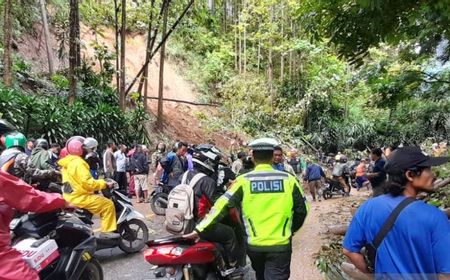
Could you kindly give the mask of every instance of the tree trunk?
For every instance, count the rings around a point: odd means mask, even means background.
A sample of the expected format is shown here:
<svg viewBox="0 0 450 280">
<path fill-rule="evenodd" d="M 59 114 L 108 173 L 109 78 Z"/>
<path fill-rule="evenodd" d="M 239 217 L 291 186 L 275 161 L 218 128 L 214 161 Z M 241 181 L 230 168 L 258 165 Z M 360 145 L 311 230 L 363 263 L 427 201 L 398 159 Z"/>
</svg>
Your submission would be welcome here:
<svg viewBox="0 0 450 280">
<path fill-rule="evenodd" d="M 223 0 L 223 18 L 222 27 L 223 33 L 226 33 L 227 31 L 227 12 L 228 14 L 227 6 L 228 0 Z"/>
<path fill-rule="evenodd" d="M 210 12 L 214 15 L 215 13 L 215 0 L 208 0 L 208 7 Z"/>
<path fill-rule="evenodd" d="M 162 130 L 163 124 L 163 101 L 164 79 L 164 73 L 165 51 L 165 46 L 166 42 L 164 42 L 161 47 L 160 56 L 159 88 L 158 89 L 158 102 L 157 123 L 157 127 Z M 169 8 L 170 0 L 166 0 L 164 1 L 168 1 L 168 2 L 164 11 L 163 18 L 162 37 L 166 36 L 167 28 L 168 12 Z"/>
<path fill-rule="evenodd" d="M 147 38 L 146 55 L 145 61 L 149 60 L 149 58 L 152 52 L 152 43 L 151 45 L 152 38 L 152 34 L 153 12 L 155 0 L 151 0 L 151 8 L 149 22 Z M 147 93 L 148 93 L 147 89 L 148 83 L 147 78 L 148 80 L 148 70 L 149 66 L 148 63 L 145 67 L 144 72 L 141 78 L 139 85 L 138 91 L 141 97 L 142 91 L 143 86 L 144 88 L 144 99 L 143 97 L 144 105 L 144 109 L 147 110 Z"/>
<path fill-rule="evenodd" d="M 280 57 L 280 82 L 283 82 L 284 78 L 284 65 L 285 63 L 284 50 L 281 50 Z M 282 4 L 281 7 L 281 18 L 280 22 L 281 26 L 281 37 L 283 41 L 284 39 L 284 4 Z"/>
<path fill-rule="evenodd" d="M 238 55 L 239 67 L 239 74 L 243 73 L 242 72 L 242 38 L 240 26 L 241 22 L 241 15 L 239 15 L 238 22 L 238 41 L 239 51 Z"/>
<path fill-rule="evenodd" d="M 3 60 L 4 65 L 4 69 L 3 78 L 5 86 L 12 86 L 12 12 L 11 14 L 12 5 L 11 0 L 5 0 L 4 3 L 4 62 Z"/>
<path fill-rule="evenodd" d="M 115 20 L 114 24 L 115 32 L 115 44 L 116 64 L 116 70 L 115 74 L 116 78 L 116 86 L 118 93 L 120 90 L 120 65 L 119 46 L 119 36 L 118 17 L 118 5 L 117 0 L 114 0 L 114 16 L 115 16 L 114 20 Z"/>
<path fill-rule="evenodd" d="M 273 40 L 272 36 L 273 36 L 272 32 L 270 32 L 269 42 L 268 59 L 268 75 L 269 91 L 271 103 L 271 113 L 273 114 L 274 101 L 275 97 L 274 98 L 273 83 L 273 59 L 272 55 L 273 51 Z M 269 9 L 270 9 L 270 16 L 269 21 L 271 29 L 272 28 L 274 16 L 274 8 L 272 4 Z"/>
<path fill-rule="evenodd" d="M 77 61 L 79 57 L 77 53 L 79 49 L 79 35 L 78 28 L 79 24 L 78 11 L 78 0 L 70 0 L 70 19 L 69 42 L 69 76 L 70 84 L 68 100 L 70 106 L 75 102 L 75 100 L 77 93 L 77 73 L 78 61 Z"/>
<path fill-rule="evenodd" d="M 293 64 L 292 66 L 293 60 L 293 52 L 291 48 L 289 51 L 289 79 L 292 79 L 292 68 Z M 293 23 L 291 19 L 290 25 L 292 34 L 292 38 L 295 39 L 293 28 Z"/>
<path fill-rule="evenodd" d="M 246 73 L 247 67 L 247 15 L 248 17 L 247 12 L 251 13 L 249 12 L 251 11 L 247 11 L 248 9 L 247 1 L 243 0 L 243 9 L 241 9 L 246 11 L 245 15 L 244 13 L 243 24 L 243 29 L 244 27 L 243 34 L 243 73 Z"/>
<path fill-rule="evenodd" d="M 120 84 L 119 105 L 120 109 L 124 111 L 126 106 L 125 105 L 125 100 L 126 78 L 126 70 L 125 68 L 126 64 L 126 60 L 125 56 L 126 52 L 126 0 L 122 0 L 122 12 L 121 19 L 122 17 L 121 26 L 121 32 L 120 55 Z"/>
<path fill-rule="evenodd" d="M 49 70 L 49 74 L 51 77 L 54 73 L 54 69 L 53 54 L 50 39 L 51 41 L 48 23 L 47 19 L 47 15 L 46 4 L 45 0 L 40 0 L 41 11 L 43 27 L 44 29 L 44 36 L 47 53 L 48 62 Z"/>
</svg>

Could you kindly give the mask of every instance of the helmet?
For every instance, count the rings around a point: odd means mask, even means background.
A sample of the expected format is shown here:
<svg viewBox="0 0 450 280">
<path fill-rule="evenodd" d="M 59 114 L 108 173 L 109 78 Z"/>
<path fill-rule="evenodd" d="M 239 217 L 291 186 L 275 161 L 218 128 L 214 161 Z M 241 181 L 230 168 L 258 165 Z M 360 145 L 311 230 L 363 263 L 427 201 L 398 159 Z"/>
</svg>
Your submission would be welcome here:
<svg viewBox="0 0 450 280">
<path fill-rule="evenodd" d="M 82 156 L 84 151 L 83 146 L 85 139 L 84 137 L 78 136 L 72 136 L 66 143 L 67 154 L 73 155 Z"/>
<path fill-rule="evenodd" d="M 98 146 L 98 141 L 95 139 L 91 137 L 87 137 L 84 141 L 83 144 L 85 148 L 93 150 Z"/>
<path fill-rule="evenodd" d="M 22 133 L 18 132 L 14 132 L 7 134 L 5 137 L 5 147 L 8 149 L 14 147 L 20 147 L 24 149 L 25 149 L 27 140 L 25 136 Z"/>
<path fill-rule="evenodd" d="M 60 159 L 61 159 L 67 156 L 68 154 L 67 149 L 65 146 L 61 151 L 59 155 Z"/>
<path fill-rule="evenodd" d="M 340 163 L 347 163 L 347 157 L 343 155 L 342 155 L 339 160 Z"/>
<path fill-rule="evenodd" d="M 50 149 L 49 148 L 49 144 L 47 140 L 42 138 L 38 139 L 37 139 L 34 144 L 35 147 L 40 147 L 46 150 Z"/>
<path fill-rule="evenodd" d="M 205 168 L 214 173 L 217 169 L 220 161 L 222 157 L 221 152 L 219 149 L 212 145 L 208 144 L 201 144 L 200 146 L 199 144 L 193 154 L 193 163 L 200 166 Z"/>
<path fill-rule="evenodd" d="M 0 119 L 0 136 L 3 135 L 7 134 L 11 132 L 16 131 L 16 129 L 12 124 L 7 121 L 3 119 Z"/>
</svg>

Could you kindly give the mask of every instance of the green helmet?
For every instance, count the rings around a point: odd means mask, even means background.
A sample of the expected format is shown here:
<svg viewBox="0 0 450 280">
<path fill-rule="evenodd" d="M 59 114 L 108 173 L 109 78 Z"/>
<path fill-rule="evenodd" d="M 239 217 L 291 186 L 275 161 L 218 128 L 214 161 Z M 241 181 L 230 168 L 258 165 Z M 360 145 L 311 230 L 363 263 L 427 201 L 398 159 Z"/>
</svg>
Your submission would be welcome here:
<svg viewBox="0 0 450 280">
<path fill-rule="evenodd" d="M 5 138 L 5 147 L 8 149 L 14 147 L 20 147 L 25 149 L 27 140 L 25 136 L 22 133 L 18 132 L 14 132 L 7 134 Z"/>
</svg>

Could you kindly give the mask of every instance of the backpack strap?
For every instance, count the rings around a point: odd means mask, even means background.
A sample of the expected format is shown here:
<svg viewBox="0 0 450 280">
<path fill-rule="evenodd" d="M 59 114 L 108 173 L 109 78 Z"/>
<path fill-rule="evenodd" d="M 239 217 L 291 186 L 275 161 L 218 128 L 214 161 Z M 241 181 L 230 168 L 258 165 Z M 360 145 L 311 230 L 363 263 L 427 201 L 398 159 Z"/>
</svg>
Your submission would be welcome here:
<svg viewBox="0 0 450 280">
<path fill-rule="evenodd" d="M 418 200 L 412 197 L 407 197 L 394 209 L 386 221 L 383 226 L 374 239 L 372 243 L 375 249 L 379 249 L 378 248 L 381 244 L 383 240 L 392 228 L 394 226 L 395 222 L 399 215 L 402 211 L 404 209 L 410 204 Z"/>
<path fill-rule="evenodd" d="M 181 184 L 186 184 L 187 180 L 187 177 L 189 172 L 187 170 L 183 175 L 181 182 Z"/>
<path fill-rule="evenodd" d="M 206 175 L 202 173 L 200 173 L 196 174 L 191 180 L 190 179 L 189 186 L 193 189 L 200 180 L 201 179 L 206 176 Z"/>
</svg>

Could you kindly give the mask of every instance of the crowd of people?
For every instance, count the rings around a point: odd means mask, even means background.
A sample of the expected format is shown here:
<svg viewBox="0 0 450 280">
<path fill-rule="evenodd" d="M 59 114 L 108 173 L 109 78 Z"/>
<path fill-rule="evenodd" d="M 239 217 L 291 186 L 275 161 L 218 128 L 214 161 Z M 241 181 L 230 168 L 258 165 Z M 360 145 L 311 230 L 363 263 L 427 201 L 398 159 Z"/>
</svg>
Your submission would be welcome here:
<svg viewBox="0 0 450 280">
<path fill-rule="evenodd" d="M 374 196 L 361 206 L 355 215 L 344 240 L 344 252 L 358 269 L 366 273 L 372 271 L 381 275 L 419 275 L 419 279 L 436 279 L 440 275 L 450 275 L 450 225 L 446 216 L 438 208 L 414 199 L 419 191 L 431 191 L 434 177 L 431 167 L 445 163 L 449 158 L 434 158 L 426 155 L 419 147 L 375 148 L 370 151 L 370 158 L 362 158 L 349 161 L 345 154 L 307 156 L 294 149 L 286 153 L 276 140 L 268 138 L 257 139 L 246 145 L 234 147 L 233 153 L 227 156 L 212 144 L 191 145 L 177 140 L 170 150 L 161 141 L 152 152 L 144 145 L 136 144 L 129 148 L 123 144 L 108 143 L 102 153 L 96 138 L 75 136 L 67 140 L 63 148 L 55 143 L 49 144 L 45 139 L 29 140 L 6 121 L 0 120 L 2 151 L 0 158 L 0 235 L 5 242 L 0 242 L 0 258 L 2 275 L 11 275 L 20 271 L 20 279 L 38 279 L 37 274 L 26 265 L 10 244 L 8 224 L 12 217 L 13 210 L 41 212 L 65 206 L 78 207 L 99 215 L 101 219 L 101 235 L 106 238 L 117 238 L 116 212 L 111 201 L 99 194 L 101 190 L 113 186 L 112 178 L 118 183 L 120 191 L 131 197 L 135 195 L 138 202 L 148 202 L 151 188 L 161 184 L 172 190 L 190 186 L 194 195 L 193 217 L 180 217 L 181 212 L 172 212 L 169 195 L 165 224 L 167 229 L 176 230 L 181 228 L 185 238 L 206 240 L 222 244 L 225 249 L 224 258 L 230 273 L 244 273 L 247 254 L 258 279 L 289 279 L 292 248 L 292 237 L 304 224 L 309 207 L 302 185 L 308 187 L 313 201 L 320 200 L 324 177 L 340 183 L 348 194 L 352 188 L 343 177 L 354 173 L 356 189 L 371 188 Z M 43 192 L 50 182 L 61 181 L 63 196 Z M 373 262 L 367 261 L 362 252 L 363 248 L 376 252 Z"/>
</svg>

